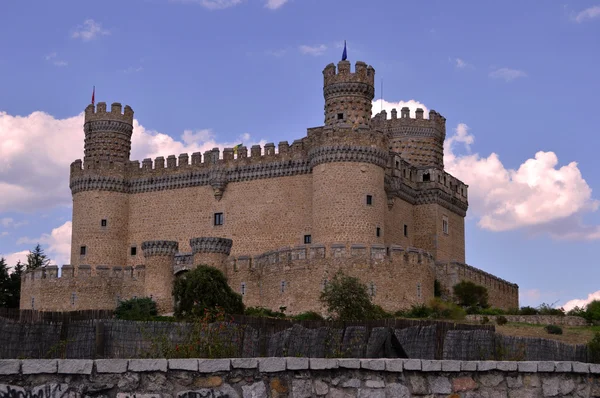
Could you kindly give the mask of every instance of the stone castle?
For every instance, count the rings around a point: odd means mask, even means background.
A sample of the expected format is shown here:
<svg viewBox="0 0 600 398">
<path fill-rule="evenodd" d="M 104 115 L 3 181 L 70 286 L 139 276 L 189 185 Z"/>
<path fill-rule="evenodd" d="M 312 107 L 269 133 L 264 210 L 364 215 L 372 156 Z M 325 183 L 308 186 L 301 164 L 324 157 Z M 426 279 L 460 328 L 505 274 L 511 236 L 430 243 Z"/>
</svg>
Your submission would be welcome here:
<svg viewBox="0 0 600 398">
<path fill-rule="evenodd" d="M 357 61 L 353 72 L 349 61 L 326 65 L 324 72 L 325 125 L 308 129 L 306 137 L 293 141 L 261 146 L 225 148 L 222 154 L 218 148 L 202 153 L 184 154 L 134 161 L 129 160 L 134 113 L 131 107 L 113 103 L 108 111 L 105 102 L 85 108 L 85 136 L 84 159 L 71 163 L 70 184 L 73 200 L 71 265 L 63 265 L 60 277 L 57 266 L 49 266 L 23 275 L 20 308 L 46 310 L 114 309 L 119 301 L 135 297 L 152 297 L 163 314 L 173 310 L 172 286 L 173 280 L 200 263 L 222 269 L 233 289 L 243 295 L 246 306 L 261 306 L 293 314 L 310 310 L 323 311 L 317 297 L 339 268 L 366 284 L 374 302 L 391 312 L 433 299 L 436 278 L 448 292 L 460 280 L 468 280 L 487 287 L 491 305 L 502 308 L 518 308 L 518 286 L 465 263 L 465 241 L 464 220 L 468 206 L 467 185 L 444 171 L 445 118 L 431 109 L 426 119 L 423 109 L 417 109 L 413 119 L 408 108 L 372 115 L 375 69 Z"/>
</svg>

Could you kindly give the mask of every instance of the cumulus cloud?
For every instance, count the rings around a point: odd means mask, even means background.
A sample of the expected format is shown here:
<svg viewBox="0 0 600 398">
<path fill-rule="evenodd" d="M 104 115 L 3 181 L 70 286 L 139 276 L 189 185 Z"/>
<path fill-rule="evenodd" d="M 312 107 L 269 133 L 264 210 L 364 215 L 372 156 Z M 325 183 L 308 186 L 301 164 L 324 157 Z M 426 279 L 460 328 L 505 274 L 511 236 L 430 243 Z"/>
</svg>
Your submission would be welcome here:
<svg viewBox="0 0 600 398">
<path fill-rule="evenodd" d="M 300 52 L 305 55 L 317 56 L 321 55 L 327 50 L 327 46 L 323 44 L 321 44 L 316 46 L 302 45 L 299 48 Z"/>
<path fill-rule="evenodd" d="M 110 31 L 102 28 L 102 25 L 92 19 L 86 19 L 82 25 L 77 26 L 77 28 L 71 33 L 71 37 L 76 39 L 80 39 L 83 41 L 89 41 L 94 39 L 99 36 L 104 35 L 109 35 Z"/>
<path fill-rule="evenodd" d="M 568 311 L 572 309 L 577 306 L 580 307 L 584 307 L 591 302 L 595 300 L 600 300 L 600 290 L 599 290 L 589 294 L 588 295 L 586 299 L 573 299 L 566 302 L 562 307 L 565 311 Z"/>
<path fill-rule="evenodd" d="M 269 9 L 273 10 L 277 9 L 281 7 L 289 1 L 290 0 L 267 0 L 265 4 L 265 7 Z"/>
<path fill-rule="evenodd" d="M 45 56 L 45 60 L 51 63 L 55 66 L 61 67 L 63 66 L 67 66 L 68 64 L 66 61 L 59 59 L 57 54 L 58 53 L 54 52 Z"/>
<path fill-rule="evenodd" d="M 391 113 L 392 109 L 396 109 L 398 113 L 398 117 L 400 117 L 400 112 L 401 108 L 406 107 L 410 108 L 410 117 L 415 118 L 415 113 L 417 108 L 420 108 L 424 110 L 425 118 L 427 118 L 429 110 L 425 105 L 418 101 L 414 100 L 393 102 L 389 102 L 385 100 L 379 99 L 372 102 L 372 110 L 373 114 L 379 113 L 383 110 L 386 110 L 388 119 L 391 118 Z"/>
<path fill-rule="evenodd" d="M 51 263 L 59 265 L 68 264 L 70 257 L 72 223 L 69 221 L 54 229 L 48 234 L 43 234 L 39 237 L 35 238 L 20 238 L 17 242 L 17 244 L 27 244 L 34 245 L 39 244 L 43 246 L 45 252 L 51 260 Z M 26 259 L 27 250 L 24 261 L 21 257 L 18 257 L 22 262 L 27 260 Z"/>
<path fill-rule="evenodd" d="M 456 69 L 463 69 L 470 68 L 473 66 L 460 58 L 450 58 L 449 61 L 454 65 Z"/>
<path fill-rule="evenodd" d="M 591 19 L 600 18 L 600 6 L 592 6 L 574 15 L 572 18 L 575 22 L 580 23 L 584 22 Z"/>
<path fill-rule="evenodd" d="M 200 5 L 207 9 L 212 10 L 217 10 L 229 8 L 237 5 L 242 3 L 245 0 L 170 0 L 171 2 L 184 3 L 195 3 Z"/>
<path fill-rule="evenodd" d="M 505 68 L 499 68 L 490 72 L 489 75 L 490 78 L 498 79 L 502 79 L 506 81 L 506 82 L 510 82 L 518 78 L 527 77 L 527 74 L 523 71 L 515 69 Z"/>
</svg>

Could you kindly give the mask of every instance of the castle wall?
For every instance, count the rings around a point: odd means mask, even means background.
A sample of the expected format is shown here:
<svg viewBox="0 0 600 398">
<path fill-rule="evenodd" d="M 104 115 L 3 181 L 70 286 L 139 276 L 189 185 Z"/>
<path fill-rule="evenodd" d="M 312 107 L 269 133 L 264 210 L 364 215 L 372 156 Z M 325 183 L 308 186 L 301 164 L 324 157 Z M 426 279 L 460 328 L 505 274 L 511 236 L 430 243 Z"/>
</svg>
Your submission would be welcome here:
<svg viewBox="0 0 600 398">
<path fill-rule="evenodd" d="M 413 207 L 411 204 L 400 198 L 393 198 L 393 206 L 386 208 L 385 225 L 385 245 L 391 245 L 395 244 L 404 247 L 415 247 L 413 239 L 414 233 L 414 226 Z M 407 236 L 404 235 L 404 225 L 407 225 Z"/>
<path fill-rule="evenodd" d="M 95 309 L 115 309 L 119 301 L 137 297 L 145 297 L 144 287 L 145 275 L 142 267 L 136 270 L 129 267 L 101 267 L 92 275 L 90 267 L 83 267 L 75 276 L 70 266 L 64 266 L 63 273 L 59 278 L 55 273 L 50 273 L 46 270 L 40 269 L 25 274 L 22 279 L 20 309 L 32 309 L 44 311 L 67 311 Z"/>
<path fill-rule="evenodd" d="M 490 306 L 507 310 L 519 307 L 518 298 L 518 285 L 507 281 L 474 267 L 462 263 L 454 262 L 436 262 L 436 277 L 440 282 L 445 290 L 452 295 L 452 287 L 462 281 L 469 281 L 487 288 L 488 294 L 488 302 Z"/>
</svg>

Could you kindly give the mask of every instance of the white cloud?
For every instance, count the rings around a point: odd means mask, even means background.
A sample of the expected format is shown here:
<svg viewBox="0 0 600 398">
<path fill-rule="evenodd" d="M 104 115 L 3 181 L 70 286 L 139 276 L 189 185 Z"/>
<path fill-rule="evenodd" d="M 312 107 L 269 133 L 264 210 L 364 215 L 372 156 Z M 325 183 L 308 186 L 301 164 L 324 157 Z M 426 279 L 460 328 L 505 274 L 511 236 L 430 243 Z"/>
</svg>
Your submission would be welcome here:
<svg viewBox="0 0 600 398">
<path fill-rule="evenodd" d="M 7 236 L 10 234 L 6 231 L 2 231 L 1 233 L 0 231 L 0 238 L 3 237 Z"/>
<path fill-rule="evenodd" d="M 518 78 L 527 77 L 527 74 L 523 71 L 515 69 L 505 68 L 499 68 L 489 73 L 489 77 L 496 79 L 503 79 L 507 82 L 513 81 Z"/>
<path fill-rule="evenodd" d="M 267 0 L 265 6 L 267 8 L 274 10 L 279 8 L 288 2 L 290 0 Z"/>
<path fill-rule="evenodd" d="M 449 61 L 454 65 L 456 69 L 461 69 L 472 68 L 472 65 L 460 58 L 450 58 Z"/>
<path fill-rule="evenodd" d="M 139 72 L 143 70 L 143 67 L 136 67 L 130 66 L 130 67 L 124 70 L 123 69 L 123 73 L 129 74 L 131 73 L 135 73 Z"/>
<path fill-rule="evenodd" d="M 588 293 L 588 297 L 585 299 L 573 299 L 566 302 L 562 307 L 566 311 L 568 311 L 572 309 L 577 306 L 580 307 L 584 307 L 589 303 L 595 300 L 600 300 L 600 290 L 597 291 L 589 294 Z"/>
<path fill-rule="evenodd" d="M 17 228 L 21 226 L 25 225 L 29 222 L 25 221 L 16 222 L 13 218 L 7 217 L 3 217 L 5 218 L 0 218 L 0 226 L 7 228 L 11 227 L 13 228 Z"/>
<path fill-rule="evenodd" d="M 84 21 L 83 25 L 79 25 L 71 34 L 72 38 L 80 39 L 83 41 L 89 41 L 95 38 L 100 35 L 109 35 L 110 31 L 103 29 L 101 23 L 96 22 L 92 19 L 88 19 Z"/>
<path fill-rule="evenodd" d="M 20 238 L 17 242 L 17 244 L 29 244 L 34 245 L 39 244 L 43 246 L 45 252 L 51 260 L 51 263 L 59 265 L 68 264 L 70 257 L 72 223 L 69 221 L 54 229 L 48 234 L 43 234 L 39 237 L 34 239 L 26 238 Z"/>
<path fill-rule="evenodd" d="M 302 45 L 298 48 L 302 54 L 316 56 L 322 55 L 327 49 L 327 45 L 322 44 L 315 46 Z"/>
<path fill-rule="evenodd" d="M 18 261 L 25 264 L 27 263 L 27 256 L 29 253 L 28 249 L 23 251 L 21 251 L 5 255 L 0 254 L 0 257 L 4 257 L 9 268 L 10 269 L 11 269 L 16 265 Z"/>
<path fill-rule="evenodd" d="M 68 64 L 66 61 L 59 59 L 57 53 L 55 52 L 52 53 L 45 56 L 45 60 L 51 63 L 56 66 L 62 67 L 63 66 L 67 66 Z"/>
<path fill-rule="evenodd" d="M 229 8 L 237 5 L 242 3 L 245 0 L 170 0 L 171 2 L 186 3 L 194 3 L 199 4 L 205 8 L 211 10 L 217 10 Z"/>
<path fill-rule="evenodd" d="M 578 13 L 571 18 L 577 23 L 581 23 L 587 20 L 595 19 L 600 17 L 600 6 L 592 6 Z"/>
<path fill-rule="evenodd" d="M 415 100 L 392 102 L 387 102 L 389 101 L 379 99 L 372 102 L 373 105 L 372 108 L 373 115 L 379 113 L 384 109 L 387 113 L 387 119 L 391 118 L 391 113 L 392 109 L 396 109 L 399 117 L 400 117 L 401 108 L 406 107 L 410 108 L 410 116 L 415 119 L 415 113 L 417 108 L 420 108 L 424 110 L 424 117 L 428 119 L 428 114 L 429 110 L 425 105 Z"/>
<path fill-rule="evenodd" d="M 69 166 L 72 161 L 83 158 L 84 139 L 83 128 L 83 114 L 65 119 L 56 119 L 52 116 L 38 111 L 26 116 L 13 116 L 0 111 L 0 193 L 0 209 L 4 212 L 12 211 L 27 212 L 71 204 L 71 195 L 68 186 Z M 256 142 L 248 133 L 238 137 L 232 142 L 218 142 L 212 130 L 184 131 L 179 140 L 162 133 L 146 129 L 135 120 L 132 141 L 132 160 L 140 160 L 144 158 L 209 150 L 215 147 L 231 147 L 241 142 L 248 145 L 257 144 L 263 145 L 266 141 Z M 35 143 L 33 149 L 30 143 Z"/>
</svg>

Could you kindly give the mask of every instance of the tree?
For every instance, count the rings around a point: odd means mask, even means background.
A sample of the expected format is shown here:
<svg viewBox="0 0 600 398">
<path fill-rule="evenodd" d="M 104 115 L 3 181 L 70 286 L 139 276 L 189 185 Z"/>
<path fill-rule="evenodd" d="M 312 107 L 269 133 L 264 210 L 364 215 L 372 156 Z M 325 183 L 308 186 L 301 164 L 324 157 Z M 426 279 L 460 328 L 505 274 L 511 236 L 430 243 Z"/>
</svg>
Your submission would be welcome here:
<svg viewBox="0 0 600 398">
<path fill-rule="evenodd" d="M 1 256 L 0 261 L 0 307 L 6 308 L 8 299 L 10 292 L 10 277 L 8 271 L 8 267 L 5 258 Z"/>
<path fill-rule="evenodd" d="M 201 317 L 205 315 L 205 310 L 212 311 L 219 307 L 227 314 L 244 314 L 244 305 L 242 301 L 242 296 L 231 289 L 224 274 L 216 268 L 204 265 L 201 265 L 196 268 L 188 272 L 174 282 L 173 295 L 175 299 L 175 316 L 183 318 Z"/>
<path fill-rule="evenodd" d="M 330 283 L 327 284 L 320 297 L 320 301 L 324 304 L 328 312 L 337 320 L 362 320 L 371 319 L 375 317 L 376 310 L 371 302 L 366 285 L 362 284 L 358 278 L 353 277 L 346 275 L 340 270 L 334 276 Z"/>
<path fill-rule="evenodd" d="M 596 321 L 600 320 L 600 300 L 594 300 L 587 304 L 586 309 L 586 319 L 591 322 L 592 321 Z"/>
<path fill-rule="evenodd" d="M 9 292 L 6 303 L 8 308 L 20 308 L 21 277 L 25 267 L 19 260 L 15 266 L 12 273 L 10 274 L 9 287 Z"/>
<path fill-rule="evenodd" d="M 39 243 L 38 243 L 32 252 L 31 250 L 27 256 L 27 263 L 26 270 L 29 271 L 42 267 L 49 266 L 50 260 L 44 252 Z"/>
<path fill-rule="evenodd" d="M 486 308 L 489 307 L 488 302 L 488 293 L 486 288 L 469 281 L 462 281 L 453 287 L 454 295 L 459 305 L 467 308 L 472 307 Z"/>
<path fill-rule="evenodd" d="M 118 319 L 138 321 L 149 321 L 158 314 L 156 303 L 150 298 L 134 298 L 120 302 L 115 311 L 115 317 Z"/>
</svg>

